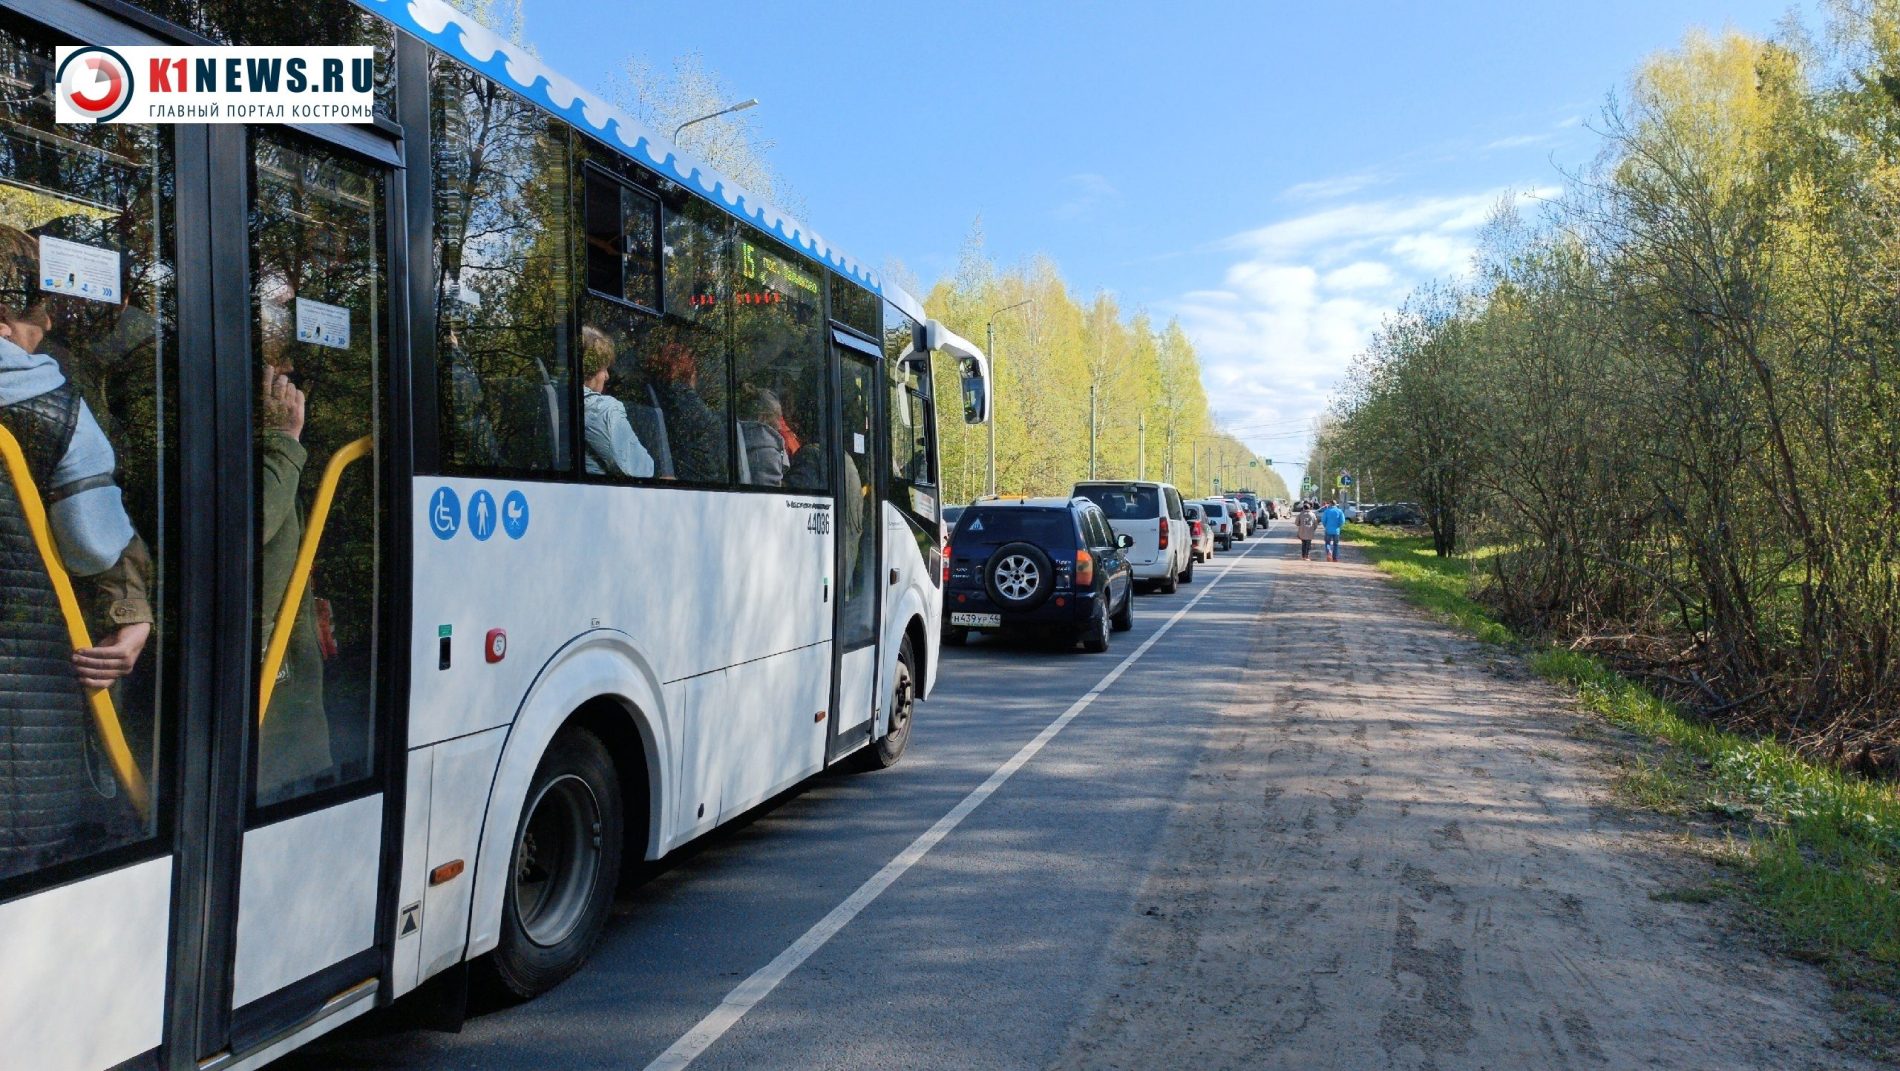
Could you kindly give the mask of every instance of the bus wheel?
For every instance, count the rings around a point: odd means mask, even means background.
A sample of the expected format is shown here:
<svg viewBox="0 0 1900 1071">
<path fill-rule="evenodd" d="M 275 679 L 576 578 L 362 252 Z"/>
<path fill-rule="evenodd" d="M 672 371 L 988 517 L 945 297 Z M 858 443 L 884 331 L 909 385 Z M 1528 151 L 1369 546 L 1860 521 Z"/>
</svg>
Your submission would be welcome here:
<svg viewBox="0 0 1900 1071">
<path fill-rule="evenodd" d="M 864 750 L 864 768 L 870 770 L 890 768 L 899 761 L 907 747 L 915 712 L 915 682 L 911 641 L 906 636 L 900 646 L 890 702 L 888 727 L 886 735 Z"/>
<path fill-rule="evenodd" d="M 533 777 L 511 855 L 499 942 L 492 964 L 500 982 L 512 993 L 530 998 L 551 988 L 579 969 L 601 934 L 618 879 L 623 847 L 623 814 L 619 782 L 609 753 L 594 733 L 570 728 L 557 736 Z"/>
</svg>

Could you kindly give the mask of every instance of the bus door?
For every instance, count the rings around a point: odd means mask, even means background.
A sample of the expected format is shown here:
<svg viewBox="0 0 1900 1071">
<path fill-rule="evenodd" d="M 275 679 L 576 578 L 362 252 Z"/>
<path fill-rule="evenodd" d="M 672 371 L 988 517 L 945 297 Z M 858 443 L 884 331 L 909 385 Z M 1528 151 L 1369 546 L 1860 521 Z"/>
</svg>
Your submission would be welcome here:
<svg viewBox="0 0 1900 1071">
<path fill-rule="evenodd" d="M 154 1066 L 164 1041 L 182 779 L 173 762 L 184 703 L 182 635 L 208 575 L 186 541 L 185 504 L 198 476 L 180 465 L 181 429 L 207 416 L 203 396 L 180 386 L 180 375 L 199 375 L 182 361 L 175 313 L 178 294 L 174 194 L 177 150 L 190 131 L 122 125 L 68 126 L 54 123 L 55 45 L 99 39 L 117 24 L 75 7 L 70 25 L 0 11 L 0 374 L 0 1066 L 60 1071 Z"/>
<path fill-rule="evenodd" d="M 392 364 L 391 202 L 401 183 L 390 159 L 379 161 L 283 127 L 210 127 L 210 204 L 218 374 L 249 434 L 221 440 L 220 470 L 246 475 L 223 488 L 219 534 L 228 587 L 248 593 L 231 648 L 248 651 L 232 685 L 243 699 L 221 707 L 221 729 L 241 767 L 219 809 L 235 832 L 230 858 L 213 858 L 213 887 L 227 896 L 228 915 L 207 940 L 225 970 L 224 999 L 204 1001 L 199 1057 L 243 1054 L 342 1010 L 366 1010 L 375 994 L 396 915 L 387 881 L 392 805 L 390 659 L 390 571 L 385 549 L 402 526 L 389 524 L 392 477 L 384 462 Z"/>
<path fill-rule="evenodd" d="M 877 643 L 883 586 L 879 581 L 879 540 L 883 522 L 878 504 L 880 457 L 877 414 L 881 381 L 877 347 L 846 332 L 834 329 L 834 363 L 839 369 L 838 420 L 842 445 L 842 463 L 838 467 L 839 498 L 837 532 L 836 670 L 827 761 L 832 761 L 869 741 L 876 707 Z"/>
</svg>

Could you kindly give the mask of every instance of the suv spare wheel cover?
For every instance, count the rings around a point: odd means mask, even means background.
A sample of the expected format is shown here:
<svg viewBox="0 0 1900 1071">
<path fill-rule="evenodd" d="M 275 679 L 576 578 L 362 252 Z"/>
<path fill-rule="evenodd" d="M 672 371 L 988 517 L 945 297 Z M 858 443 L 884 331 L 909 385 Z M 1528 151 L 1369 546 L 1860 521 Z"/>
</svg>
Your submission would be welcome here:
<svg viewBox="0 0 1900 1071">
<path fill-rule="evenodd" d="M 1040 605 L 1048 597 L 1054 586 L 1055 572 L 1049 555 L 1030 542 L 1014 542 L 999 548 L 990 558 L 985 570 L 986 587 L 992 599 L 1005 608 L 1013 610 L 1028 610 Z"/>
</svg>

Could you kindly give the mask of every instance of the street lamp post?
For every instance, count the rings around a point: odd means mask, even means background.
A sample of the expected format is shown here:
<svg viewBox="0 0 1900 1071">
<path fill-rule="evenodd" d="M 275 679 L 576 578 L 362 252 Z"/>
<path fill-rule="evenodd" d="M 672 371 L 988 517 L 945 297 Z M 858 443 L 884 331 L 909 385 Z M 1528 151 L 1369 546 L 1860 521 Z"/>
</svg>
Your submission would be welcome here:
<svg viewBox="0 0 1900 1071">
<path fill-rule="evenodd" d="M 688 120 L 678 125 L 673 133 L 672 141 L 677 145 L 681 132 L 688 127 L 717 117 L 749 109 L 756 106 L 761 102 L 756 98 L 750 98 L 720 110 Z"/>
<path fill-rule="evenodd" d="M 991 393 L 987 441 L 987 494 L 994 497 L 997 493 L 996 444 L 996 429 L 999 411 L 997 400 L 1000 377 L 998 371 L 994 326 L 995 319 L 1001 314 L 1033 303 L 1035 299 L 1031 298 L 992 311 L 986 326 L 987 340 L 987 353 L 990 359 Z"/>
</svg>

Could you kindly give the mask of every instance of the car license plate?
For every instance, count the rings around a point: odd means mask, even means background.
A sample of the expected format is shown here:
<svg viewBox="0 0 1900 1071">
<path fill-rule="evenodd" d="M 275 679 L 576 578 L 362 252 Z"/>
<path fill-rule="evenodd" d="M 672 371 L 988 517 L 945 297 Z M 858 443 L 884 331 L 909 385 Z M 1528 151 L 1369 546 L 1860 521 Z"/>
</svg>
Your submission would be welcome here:
<svg viewBox="0 0 1900 1071">
<path fill-rule="evenodd" d="M 960 627 L 1001 628 L 1001 613 L 987 613 L 953 612 L 951 616 L 951 625 Z"/>
</svg>

